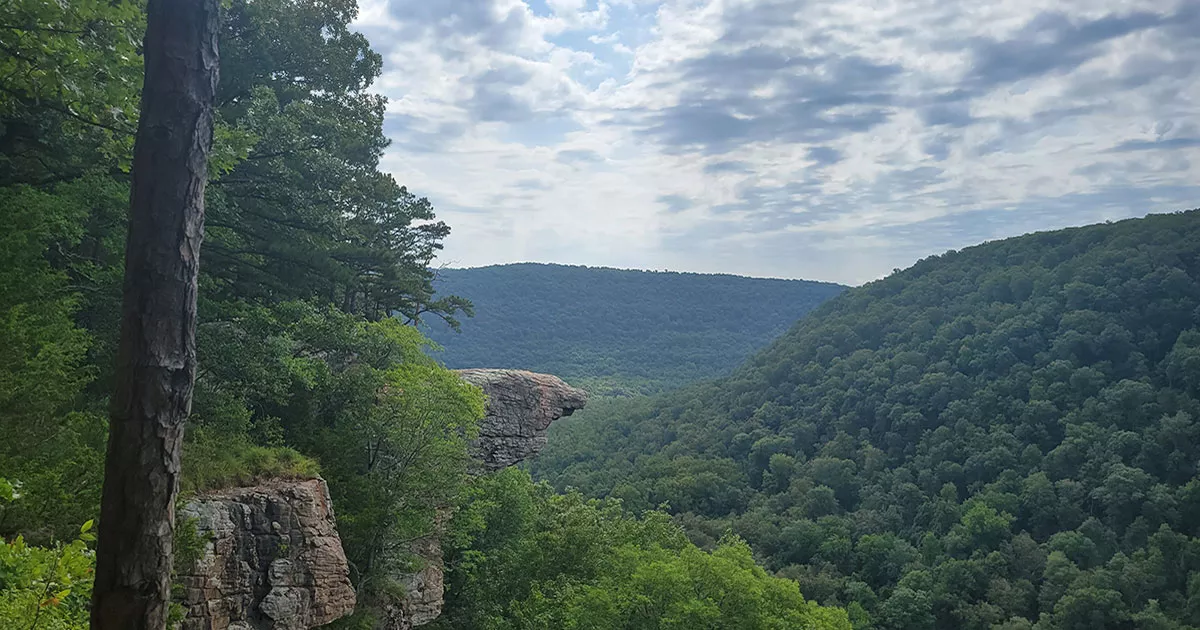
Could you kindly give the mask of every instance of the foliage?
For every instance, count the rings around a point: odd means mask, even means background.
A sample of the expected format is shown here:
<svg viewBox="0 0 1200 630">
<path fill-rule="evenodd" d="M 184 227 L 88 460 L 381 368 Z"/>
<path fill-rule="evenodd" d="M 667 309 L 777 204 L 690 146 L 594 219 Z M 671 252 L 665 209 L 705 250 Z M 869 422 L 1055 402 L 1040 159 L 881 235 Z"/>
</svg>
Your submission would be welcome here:
<svg viewBox="0 0 1200 630">
<path fill-rule="evenodd" d="M 145 24 L 141 0 L 73 0 L 69 2 L 47 2 L 40 0 L 9 0 L 0 11 L 0 77 L 0 120 L 0 187 L 18 183 L 42 185 L 83 175 L 98 163 L 128 167 L 141 85 L 140 39 Z"/>
<path fill-rule="evenodd" d="M 545 484 L 533 484 L 526 472 L 510 469 L 476 480 L 461 499 L 448 536 L 448 591 L 445 611 L 431 628 L 492 629 L 523 628 L 656 629 L 688 626 L 745 630 L 773 628 L 850 628 L 845 612 L 805 601 L 794 581 L 772 577 L 755 564 L 748 546 L 736 538 L 725 540 L 711 554 L 694 547 L 664 513 L 651 511 L 637 519 L 614 500 L 587 500 L 577 493 L 556 496 Z"/>
<path fill-rule="evenodd" d="M 369 91 L 382 60 L 349 25 L 358 13 L 353 0 L 236 0 L 222 3 L 221 65 L 215 145 L 210 162 L 197 343 L 200 367 L 184 458 L 183 489 L 192 492 L 274 476 L 311 476 L 323 469 L 345 528 L 348 551 L 364 580 L 369 568 L 399 561 L 376 536 L 429 530 L 433 515 L 419 500 L 453 496 L 466 471 L 466 441 L 482 408 L 481 395 L 427 357 L 420 334 L 391 316 L 412 320 L 432 313 L 450 320 L 470 304 L 452 296 L 434 300 L 429 265 L 448 232 L 427 201 L 414 195 L 377 168 L 387 141 L 382 132 L 385 100 Z M 0 7 L 0 295 L 0 469 L 20 481 L 24 500 L 4 509 L 0 535 L 42 543 L 68 534 L 97 506 L 105 440 L 104 413 L 113 384 L 129 185 L 127 172 L 141 82 L 140 40 L 145 26 L 141 0 L 15 1 Z"/>
<path fill-rule="evenodd" d="M 412 567 L 407 541 L 433 532 L 438 507 L 448 504 L 467 481 L 468 441 L 478 434 L 477 421 L 484 416 L 484 392 L 421 354 L 424 340 L 414 328 L 402 326 L 393 319 L 375 325 L 409 354 L 407 360 L 375 376 L 384 382 L 381 388 L 372 390 L 375 399 L 351 404 L 332 418 L 332 425 L 306 433 L 310 442 L 294 438 L 329 463 L 326 473 L 339 508 L 339 530 L 358 578 L 358 584 L 368 597 L 392 589 L 392 576 Z"/>
<path fill-rule="evenodd" d="M 585 422 L 571 418 L 556 424 L 534 471 L 558 487 L 620 498 L 634 510 L 666 503 L 695 542 L 712 547 L 728 528 L 747 540 L 770 568 L 799 581 L 803 593 L 824 603 L 850 605 L 859 628 L 1111 628 L 1200 626 L 1200 481 L 1200 390 L 1193 375 L 1200 341 L 1200 211 L 1019 237 L 933 257 L 882 280 L 846 292 L 822 306 L 728 378 L 651 399 L 610 402 Z"/>
<path fill-rule="evenodd" d="M 58 185 L 53 195 L 27 186 L 0 187 L 0 435 L 0 471 L 22 480 L 27 499 L 10 508 L 6 519 L 0 522 L 0 536 L 23 530 L 39 540 L 52 533 L 69 534 L 87 515 L 96 513 L 100 477 L 95 447 L 103 442 L 102 425 L 97 415 L 73 406 L 94 373 L 84 364 L 91 337 L 71 320 L 80 298 L 70 287 L 68 274 L 53 267 L 47 257 L 59 247 L 69 246 L 80 239 L 80 210 L 69 202 L 78 190 L 72 185 Z"/>
<path fill-rule="evenodd" d="M 93 521 L 89 520 L 78 529 L 74 540 L 68 543 L 57 542 L 45 547 L 29 545 L 21 535 L 9 542 L 0 542 L 0 627 L 34 630 L 85 630 L 88 623 L 94 557 L 87 544 L 94 540 Z M 0 477 L 0 510 L 14 500 L 11 483 Z"/>
<path fill-rule="evenodd" d="M 430 263 L 450 229 L 435 218 L 430 202 L 414 195 L 377 167 L 387 141 L 382 132 L 385 99 L 369 91 L 381 68 L 381 58 L 361 35 L 348 27 L 358 12 L 354 1 L 234 0 L 225 12 L 218 105 L 221 118 L 229 127 L 227 153 L 246 157 L 231 164 L 211 185 L 207 201 L 205 269 L 211 297 L 269 301 L 301 299 L 335 303 L 344 311 L 378 319 L 396 313 L 413 319 L 430 308 L 451 320 L 467 303 L 449 298 L 431 306 Z"/>
<path fill-rule="evenodd" d="M 426 318 L 430 337 L 445 349 L 438 355 L 450 368 L 508 367 L 553 373 L 596 394 L 648 393 L 726 374 L 740 362 L 778 336 L 799 317 L 845 288 L 838 285 L 805 281 L 761 279 L 725 275 L 668 273 L 538 264 L 517 264 L 468 269 L 443 269 L 437 272 L 437 290 L 469 298 L 476 308 L 475 317 L 462 323 L 460 335 L 438 321 Z"/>
<path fill-rule="evenodd" d="M 1197 212 L 1037 235 L 949 253 L 832 299 L 727 379 L 652 399 L 604 402 L 556 428 L 551 447 L 535 467 L 543 477 L 609 500 L 555 494 L 511 470 L 466 487 L 466 446 L 483 406 L 480 393 L 425 355 L 429 345 L 410 324 L 429 324 L 453 365 L 509 365 L 555 372 L 612 393 L 650 391 L 720 374 L 840 286 L 532 265 L 443 272 L 445 292 L 435 294 L 430 266 L 447 232 L 429 204 L 379 170 L 385 102 L 370 91 L 382 60 L 350 26 L 358 10 L 352 0 L 231 0 L 223 13 L 221 85 L 200 296 L 199 374 L 185 460 L 185 486 L 198 490 L 275 475 L 327 475 L 363 602 L 390 591 L 392 575 L 410 564 L 406 542 L 434 528 L 433 507 L 464 495 L 449 536 L 450 595 L 444 627 L 483 628 L 725 627 L 986 628 L 1184 628 L 1200 626 L 1200 298 Z M 141 80 L 138 44 L 144 24 L 140 0 L 13 1 L 0 12 L 0 434 L 1 626 L 79 628 L 85 622 L 90 555 L 78 524 L 96 511 L 120 302 L 130 144 Z M 440 335 L 472 306 L 457 291 L 478 300 L 482 314 L 458 337 Z M 777 578 L 757 568 L 746 540 Z M 816 607 L 799 594 L 846 610 Z M 669 503 L 675 523 L 654 508 Z"/>
<path fill-rule="evenodd" d="M 364 600 L 385 589 L 391 576 L 410 559 L 404 541 L 431 531 L 435 507 L 450 502 L 465 479 L 468 461 L 467 444 L 483 414 L 483 393 L 425 355 L 426 341 L 419 331 L 392 318 L 371 322 L 335 308 L 294 301 L 265 306 L 211 302 L 198 332 L 200 364 L 190 438 L 185 448 L 185 483 L 194 490 L 233 483 L 251 483 L 261 475 L 310 476 L 316 473 L 315 459 L 329 485 L 338 516 L 340 533 Z"/>
<path fill-rule="evenodd" d="M 319 463 L 289 447 L 271 447 L 255 445 L 246 440 L 237 439 L 218 441 L 200 438 L 190 440 L 185 447 L 184 468 L 181 491 L 186 496 L 207 490 L 250 485 L 270 479 L 309 479 L 317 477 L 320 472 Z"/>
</svg>

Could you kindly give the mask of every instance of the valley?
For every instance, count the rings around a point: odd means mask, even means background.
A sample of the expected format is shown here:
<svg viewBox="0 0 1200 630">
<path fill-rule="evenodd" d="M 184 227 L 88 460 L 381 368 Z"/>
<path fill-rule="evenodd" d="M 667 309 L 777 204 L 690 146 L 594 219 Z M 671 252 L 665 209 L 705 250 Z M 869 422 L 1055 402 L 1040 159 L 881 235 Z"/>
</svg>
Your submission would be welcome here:
<svg viewBox="0 0 1200 630">
<path fill-rule="evenodd" d="M 800 320 L 784 335 L 723 379 L 648 398 L 604 402 L 554 427 L 547 450 L 532 464 L 534 474 L 558 488 L 617 498 L 634 512 L 664 506 L 695 542 L 706 547 L 731 532 L 747 540 L 769 569 L 798 581 L 807 597 L 847 608 L 855 628 L 1182 628 L 1200 623 L 1200 481 L 1200 380 L 1200 211 L 1022 236 L 931 257 L 884 279 L 845 291 Z"/>
</svg>

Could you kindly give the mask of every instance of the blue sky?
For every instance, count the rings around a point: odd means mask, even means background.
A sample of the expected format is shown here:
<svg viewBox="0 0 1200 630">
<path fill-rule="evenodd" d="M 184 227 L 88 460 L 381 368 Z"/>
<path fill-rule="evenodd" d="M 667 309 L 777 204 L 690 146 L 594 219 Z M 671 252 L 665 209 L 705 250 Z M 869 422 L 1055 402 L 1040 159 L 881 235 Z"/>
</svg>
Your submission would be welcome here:
<svg viewBox="0 0 1200 630">
<path fill-rule="evenodd" d="M 1022 233 L 1200 206 L 1200 1 L 1178 0 L 362 0 L 357 26 L 384 57 L 384 73 L 374 88 L 390 98 L 385 131 L 393 142 L 382 165 L 418 195 L 429 197 L 452 230 L 440 263 L 459 266 L 531 261 L 814 279 L 856 284 L 885 275 L 930 254 Z"/>
</svg>

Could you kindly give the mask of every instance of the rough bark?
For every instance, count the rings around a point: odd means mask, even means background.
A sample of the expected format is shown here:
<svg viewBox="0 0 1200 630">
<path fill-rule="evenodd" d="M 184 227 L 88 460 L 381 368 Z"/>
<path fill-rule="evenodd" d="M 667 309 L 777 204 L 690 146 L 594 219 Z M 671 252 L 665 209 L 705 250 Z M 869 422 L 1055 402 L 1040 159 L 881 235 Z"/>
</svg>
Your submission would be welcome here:
<svg viewBox="0 0 1200 630">
<path fill-rule="evenodd" d="M 144 50 L 145 72 L 141 114 L 135 146 L 116 390 L 113 400 L 101 511 L 91 623 L 93 630 L 163 630 L 167 621 L 175 513 L 184 422 L 190 412 L 196 360 L 194 340 L 198 265 L 203 229 L 203 201 L 213 129 L 213 101 L 217 80 L 218 0 L 149 0 Z"/>
</svg>

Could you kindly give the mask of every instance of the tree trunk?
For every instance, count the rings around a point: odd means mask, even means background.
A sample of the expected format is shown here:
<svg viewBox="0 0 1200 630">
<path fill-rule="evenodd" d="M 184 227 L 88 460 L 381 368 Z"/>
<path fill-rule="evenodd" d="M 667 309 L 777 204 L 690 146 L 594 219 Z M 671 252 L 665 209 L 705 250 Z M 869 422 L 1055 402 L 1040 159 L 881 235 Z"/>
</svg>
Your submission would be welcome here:
<svg viewBox="0 0 1200 630">
<path fill-rule="evenodd" d="M 113 399 L 100 520 L 91 623 L 92 630 L 162 630 L 166 624 L 169 604 L 174 523 L 184 422 L 190 411 L 196 364 L 195 336 L 198 265 L 202 236 L 207 163 L 213 132 L 213 101 L 217 80 L 218 0 L 149 0 L 144 48 L 145 72 L 141 112 L 135 146 L 116 389 Z"/>
</svg>

